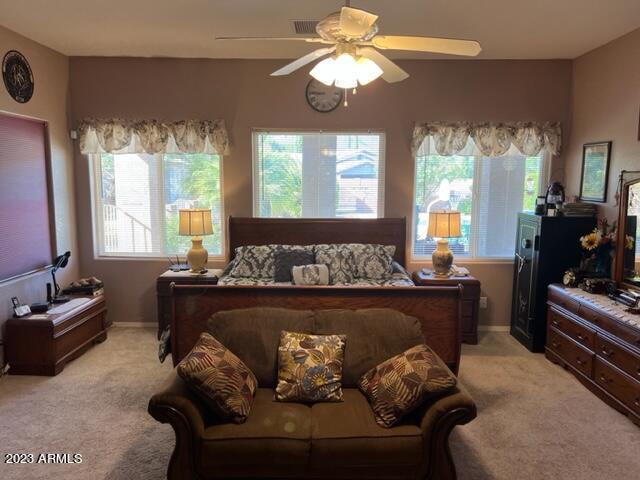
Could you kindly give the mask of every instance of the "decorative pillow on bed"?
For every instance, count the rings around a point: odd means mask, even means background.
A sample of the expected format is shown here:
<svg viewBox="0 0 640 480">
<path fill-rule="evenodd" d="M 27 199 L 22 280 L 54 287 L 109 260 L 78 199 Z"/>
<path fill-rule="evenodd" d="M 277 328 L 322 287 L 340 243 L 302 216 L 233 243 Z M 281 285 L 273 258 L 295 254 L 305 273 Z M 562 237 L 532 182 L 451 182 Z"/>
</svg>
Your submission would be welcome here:
<svg viewBox="0 0 640 480">
<path fill-rule="evenodd" d="M 328 266 L 329 274 L 329 284 L 347 284 L 352 282 L 354 278 L 354 268 L 353 253 L 349 244 L 320 244 L 315 246 L 315 260 L 317 264 L 324 264 Z"/>
<path fill-rule="evenodd" d="M 358 278 L 381 280 L 389 278 L 393 272 L 393 257 L 395 253 L 396 247 L 376 244 L 349 244 L 353 253 L 355 268 L 355 276 Z"/>
<path fill-rule="evenodd" d="M 274 280 L 277 282 L 288 282 L 292 281 L 292 268 L 297 266 L 314 264 L 314 255 L 312 249 L 293 246 L 287 246 L 288 248 L 281 246 L 275 252 L 275 269 Z"/>
<path fill-rule="evenodd" d="M 363 375 L 359 381 L 359 388 L 367 397 L 374 413 L 376 422 L 383 427 L 390 427 L 397 424 L 405 416 L 423 404 L 426 400 L 449 390 L 456 385 L 456 379 L 446 368 L 442 367 L 437 356 L 427 345 L 422 344 L 411 348 L 381 363 Z"/>
<path fill-rule="evenodd" d="M 273 278 L 275 273 L 274 260 L 274 255 L 278 245 L 249 245 L 236 248 L 235 253 L 234 264 L 228 276 L 235 277 Z"/>
<path fill-rule="evenodd" d="M 316 335 L 281 331 L 280 342 L 278 349 L 278 382 L 276 388 L 275 399 L 281 401 L 324 402 L 342 401 L 343 397 L 341 386 L 346 335 Z"/>
<path fill-rule="evenodd" d="M 329 285 L 329 271 L 327 265 L 323 264 L 310 264 L 308 265 L 294 266 L 292 269 L 292 273 L 293 283 L 296 285 Z"/>
<path fill-rule="evenodd" d="M 187 385 L 223 419 L 242 424 L 248 416 L 258 384 L 254 375 L 251 371 L 243 362 L 211 335 L 205 332 L 200 337 L 195 346 L 177 366 L 177 372 Z"/>
</svg>

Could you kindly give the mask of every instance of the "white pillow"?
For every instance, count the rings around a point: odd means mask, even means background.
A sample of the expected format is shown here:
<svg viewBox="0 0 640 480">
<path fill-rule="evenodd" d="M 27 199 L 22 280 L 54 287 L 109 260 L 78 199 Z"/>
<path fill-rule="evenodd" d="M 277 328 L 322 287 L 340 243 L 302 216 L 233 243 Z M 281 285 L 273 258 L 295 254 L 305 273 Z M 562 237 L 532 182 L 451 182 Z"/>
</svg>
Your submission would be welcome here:
<svg viewBox="0 0 640 480">
<path fill-rule="evenodd" d="M 326 264 L 310 264 L 308 265 L 294 266 L 292 269 L 292 273 L 293 283 L 297 285 L 329 285 L 329 270 Z"/>
</svg>

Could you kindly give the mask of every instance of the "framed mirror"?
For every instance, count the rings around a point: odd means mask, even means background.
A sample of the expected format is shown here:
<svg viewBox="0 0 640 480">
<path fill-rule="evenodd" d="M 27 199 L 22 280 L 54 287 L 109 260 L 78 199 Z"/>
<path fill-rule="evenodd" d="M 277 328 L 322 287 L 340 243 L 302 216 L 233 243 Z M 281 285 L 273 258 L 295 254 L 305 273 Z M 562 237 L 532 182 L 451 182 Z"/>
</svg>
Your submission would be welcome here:
<svg viewBox="0 0 640 480">
<path fill-rule="evenodd" d="M 640 291 L 640 176 L 640 172 L 622 172 L 620 182 L 620 195 L 618 229 L 616 241 L 615 274 L 615 280 L 624 288 L 631 288 Z"/>
</svg>

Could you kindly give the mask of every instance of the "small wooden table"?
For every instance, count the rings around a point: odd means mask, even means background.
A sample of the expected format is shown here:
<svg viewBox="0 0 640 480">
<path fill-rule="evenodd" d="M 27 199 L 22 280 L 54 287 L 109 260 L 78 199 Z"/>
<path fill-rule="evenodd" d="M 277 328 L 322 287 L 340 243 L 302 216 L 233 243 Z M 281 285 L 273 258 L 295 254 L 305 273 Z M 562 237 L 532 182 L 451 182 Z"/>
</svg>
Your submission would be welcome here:
<svg viewBox="0 0 640 480">
<path fill-rule="evenodd" d="M 10 367 L 9 373 L 14 374 L 55 376 L 62 370 L 67 362 L 79 356 L 94 344 L 107 340 L 107 330 L 111 323 L 107 319 L 107 311 L 104 295 L 97 296 L 72 296 L 69 302 L 56 305 L 45 314 L 33 314 L 20 318 L 11 318 L 6 321 L 6 360 Z"/>
<path fill-rule="evenodd" d="M 166 271 L 157 278 L 156 286 L 157 302 L 158 329 L 157 336 L 159 340 L 166 327 L 170 325 L 171 315 L 171 284 L 182 285 L 216 285 L 219 277 L 223 270 L 219 269 L 210 269 L 204 274 L 192 274 L 187 271 L 176 272 L 169 270 Z"/>
<path fill-rule="evenodd" d="M 413 273 L 413 280 L 416 285 L 421 286 L 454 286 L 459 284 L 463 284 L 462 319 L 462 342 L 469 344 L 478 344 L 478 339 L 477 330 L 479 310 L 479 303 L 481 286 L 480 281 L 472 276 L 461 276 L 437 277 L 432 274 L 427 274 L 420 270 Z"/>
</svg>

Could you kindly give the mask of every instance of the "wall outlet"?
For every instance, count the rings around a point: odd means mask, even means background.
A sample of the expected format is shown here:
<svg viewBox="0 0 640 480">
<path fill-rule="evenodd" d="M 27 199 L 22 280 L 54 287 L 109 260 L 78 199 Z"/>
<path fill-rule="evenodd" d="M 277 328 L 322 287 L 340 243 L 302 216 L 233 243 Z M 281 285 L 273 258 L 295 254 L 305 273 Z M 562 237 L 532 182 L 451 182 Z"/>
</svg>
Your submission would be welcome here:
<svg viewBox="0 0 640 480">
<path fill-rule="evenodd" d="M 480 297 L 479 302 L 479 308 L 482 309 L 486 309 L 487 307 L 487 297 Z"/>
</svg>

